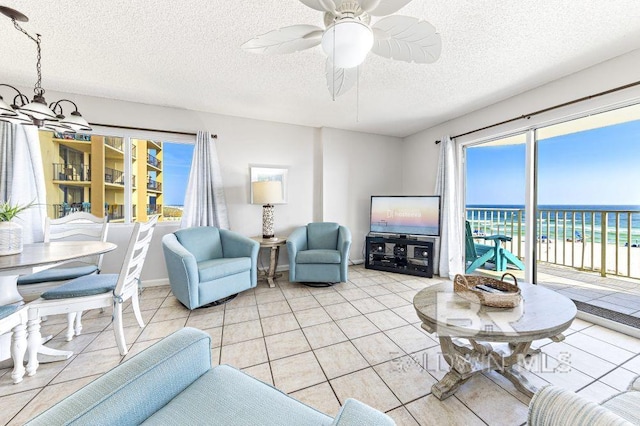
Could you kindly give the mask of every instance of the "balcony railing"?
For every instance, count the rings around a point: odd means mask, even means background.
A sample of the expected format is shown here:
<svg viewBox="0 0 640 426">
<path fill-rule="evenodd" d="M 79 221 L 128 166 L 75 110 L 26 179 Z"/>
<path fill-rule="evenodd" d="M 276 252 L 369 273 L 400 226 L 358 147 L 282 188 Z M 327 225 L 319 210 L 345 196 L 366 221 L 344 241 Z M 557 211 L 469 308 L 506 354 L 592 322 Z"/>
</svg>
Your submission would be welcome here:
<svg viewBox="0 0 640 426">
<path fill-rule="evenodd" d="M 109 146 L 118 150 L 123 151 L 123 139 L 118 137 L 105 137 L 104 139 L 104 143 Z"/>
<path fill-rule="evenodd" d="M 560 209 L 538 208 L 536 220 L 536 248 L 538 261 L 590 271 L 598 271 L 603 277 L 609 274 L 633 278 L 640 278 L 640 210 L 612 210 Z M 466 208 L 466 214 L 474 236 L 479 237 L 500 234 L 512 237 L 505 247 L 521 259 L 524 255 L 525 215 L 524 209 L 484 208 Z"/>
<path fill-rule="evenodd" d="M 91 179 L 89 166 L 82 164 L 53 163 L 53 179 L 63 181 L 89 182 Z"/>
<path fill-rule="evenodd" d="M 105 183 L 110 183 L 115 184 L 124 185 L 124 172 L 114 169 L 106 167 L 105 168 Z"/>
<path fill-rule="evenodd" d="M 150 154 L 147 154 L 147 163 L 157 168 L 161 168 L 161 161 L 159 160 L 154 156 Z"/>
<path fill-rule="evenodd" d="M 161 191 L 162 189 L 162 185 L 161 183 L 154 180 L 149 179 L 147 183 L 147 189 L 157 191 Z"/>
<path fill-rule="evenodd" d="M 124 219 L 124 206 L 122 205 L 110 205 L 106 204 L 105 207 L 105 214 L 108 218 L 109 221 L 114 220 L 119 220 Z"/>
<path fill-rule="evenodd" d="M 87 202 L 81 203 L 75 203 L 67 204 L 69 203 L 55 204 L 52 205 L 53 209 L 53 218 L 55 219 L 63 217 L 75 212 L 84 212 L 91 213 L 91 204 Z"/>
<path fill-rule="evenodd" d="M 158 204 L 147 204 L 147 215 L 151 215 L 162 214 L 162 205 Z"/>
</svg>

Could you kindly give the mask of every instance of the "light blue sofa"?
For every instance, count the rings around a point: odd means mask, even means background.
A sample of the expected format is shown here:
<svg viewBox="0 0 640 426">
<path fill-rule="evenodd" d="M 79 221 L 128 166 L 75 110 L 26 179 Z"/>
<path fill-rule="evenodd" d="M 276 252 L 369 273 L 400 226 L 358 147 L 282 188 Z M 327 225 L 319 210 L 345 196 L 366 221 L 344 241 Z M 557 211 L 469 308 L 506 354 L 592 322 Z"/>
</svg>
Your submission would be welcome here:
<svg viewBox="0 0 640 426">
<path fill-rule="evenodd" d="M 235 232 L 214 227 L 193 227 L 179 230 L 172 234 L 165 235 L 162 240 L 171 289 L 175 297 L 189 309 L 194 309 L 257 286 L 257 264 L 259 243 Z"/>
<path fill-rule="evenodd" d="M 344 426 L 367 425 L 395 425 L 388 416 L 358 401 L 349 399 L 334 419 L 292 398 L 275 388 L 226 365 L 211 368 L 211 340 L 208 334 L 192 328 L 183 328 L 110 371 L 30 421 L 27 425 L 133 425 L 142 424 L 171 426 L 205 424 L 234 425 L 297 425 L 337 425 Z"/>
<path fill-rule="evenodd" d="M 308 223 L 310 224 L 295 229 L 287 239 L 287 246 L 289 261 L 289 281 L 296 282 L 329 283 L 346 282 L 348 278 L 348 268 L 349 252 L 351 244 L 351 234 L 348 228 L 332 222 Z"/>
</svg>

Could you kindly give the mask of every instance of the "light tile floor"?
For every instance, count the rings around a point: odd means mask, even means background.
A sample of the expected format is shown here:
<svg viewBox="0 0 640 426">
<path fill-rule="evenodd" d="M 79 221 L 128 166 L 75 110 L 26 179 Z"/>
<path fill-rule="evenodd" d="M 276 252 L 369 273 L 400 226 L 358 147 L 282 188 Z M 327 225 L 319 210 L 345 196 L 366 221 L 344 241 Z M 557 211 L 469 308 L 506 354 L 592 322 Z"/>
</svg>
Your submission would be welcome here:
<svg viewBox="0 0 640 426">
<path fill-rule="evenodd" d="M 284 281 L 272 289 L 261 281 L 257 288 L 243 293 L 227 305 L 188 312 L 171 294 L 168 287 L 146 288 L 142 294 L 141 306 L 147 326 L 142 330 L 137 326 L 130 306 L 125 309 L 126 338 L 131 350 L 126 357 L 119 356 L 110 323 L 111 312 L 89 311 L 83 317 L 84 333 L 69 343 L 64 341 L 64 318 L 52 317 L 43 325 L 43 333 L 55 335 L 49 346 L 74 350 L 75 355 L 65 362 L 42 364 L 35 377 L 27 377 L 18 385 L 12 385 L 8 368 L 0 368 L 0 424 L 20 424 L 177 329 L 188 325 L 202 329 L 211 334 L 213 361 L 233 365 L 330 415 L 334 415 L 346 398 L 353 397 L 389 414 L 400 425 L 464 424 L 517 425 L 526 422 L 528 398 L 496 372 L 475 376 L 448 399 L 440 401 L 431 394 L 431 386 L 447 372 L 437 341 L 423 331 L 411 303 L 416 291 L 441 281 L 368 270 L 359 265 L 349 269 L 349 282 L 325 288 L 313 288 Z M 565 342 L 537 341 L 534 346 L 542 348 L 543 354 L 532 357 L 525 375 L 536 385 L 555 383 L 593 400 L 600 400 L 625 388 L 634 375 L 640 374 L 640 340 L 577 319 L 567 333 Z"/>
</svg>

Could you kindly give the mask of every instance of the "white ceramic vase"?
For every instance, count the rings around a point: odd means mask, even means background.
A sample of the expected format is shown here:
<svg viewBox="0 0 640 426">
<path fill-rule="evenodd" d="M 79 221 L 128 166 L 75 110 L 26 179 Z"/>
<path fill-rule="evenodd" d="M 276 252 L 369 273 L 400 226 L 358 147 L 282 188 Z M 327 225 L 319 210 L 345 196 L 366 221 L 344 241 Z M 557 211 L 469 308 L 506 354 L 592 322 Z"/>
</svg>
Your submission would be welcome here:
<svg viewBox="0 0 640 426">
<path fill-rule="evenodd" d="M 0 256 L 11 255 L 21 253 L 23 249 L 22 226 L 14 222 L 8 221 L 2 221 L 0 224 Z"/>
</svg>

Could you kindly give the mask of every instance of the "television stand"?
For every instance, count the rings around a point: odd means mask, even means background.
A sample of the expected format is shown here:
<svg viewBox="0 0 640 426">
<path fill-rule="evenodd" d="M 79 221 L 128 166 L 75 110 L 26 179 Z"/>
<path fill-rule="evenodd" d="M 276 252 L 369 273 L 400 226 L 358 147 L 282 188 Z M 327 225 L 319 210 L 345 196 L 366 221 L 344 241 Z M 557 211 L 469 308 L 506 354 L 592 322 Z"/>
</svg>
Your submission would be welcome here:
<svg viewBox="0 0 640 426">
<path fill-rule="evenodd" d="M 367 236 L 365 246 L 365 268 L 390 272 L 394 272 L 424 277 L 432 278 L 434 271 L 434 244 L 430 241 L 422 241 L 404 236 Z"/>
</svg>

